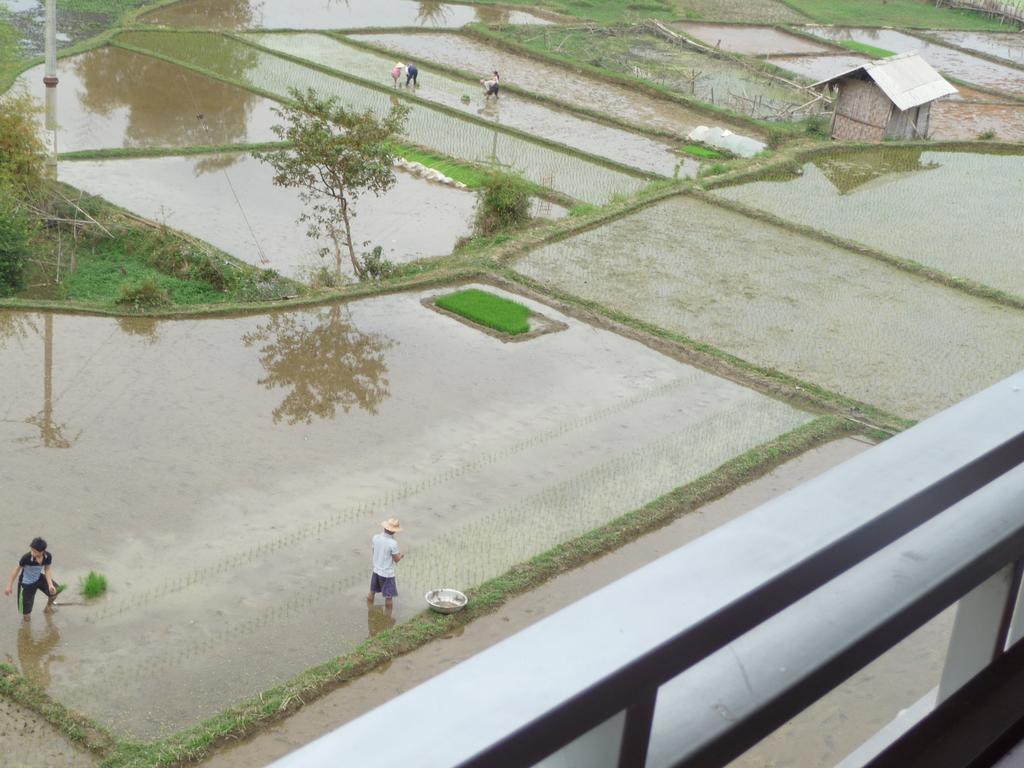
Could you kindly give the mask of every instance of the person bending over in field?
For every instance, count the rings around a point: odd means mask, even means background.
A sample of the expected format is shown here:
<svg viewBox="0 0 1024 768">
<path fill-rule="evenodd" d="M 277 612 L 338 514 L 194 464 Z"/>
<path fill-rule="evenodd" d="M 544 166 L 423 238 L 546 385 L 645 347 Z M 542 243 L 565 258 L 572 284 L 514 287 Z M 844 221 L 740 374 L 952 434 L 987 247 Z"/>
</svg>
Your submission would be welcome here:
<svg viewBox="0 0 1024 768">
<path fill-rule="evenodd" d="M 29 621 L 37 591 L 43 591 L 48 599 L 44 611 L 52 610 L 52 607 L 61 588 L 53 579 L 51 570 L 52 556 L 47 550 L 47 541 L 37 536 L 30 544 L 30 551 L 22 556 L 17 566 L 13 569 L 4 594 L 10 596 L 17 580 L 18 606 L 25 622 Z"/>
</svg>

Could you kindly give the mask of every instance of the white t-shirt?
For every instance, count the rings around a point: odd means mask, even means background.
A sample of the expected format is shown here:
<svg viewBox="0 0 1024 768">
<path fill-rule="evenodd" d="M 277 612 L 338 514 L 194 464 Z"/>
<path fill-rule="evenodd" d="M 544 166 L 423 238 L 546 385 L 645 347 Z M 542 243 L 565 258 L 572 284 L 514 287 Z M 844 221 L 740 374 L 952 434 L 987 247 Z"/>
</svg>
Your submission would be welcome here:
<svg viewBox="0 0 1024 768">
<path fill-rule="evenodd" d="M 392 556 L 401 552 L 398 543 L 392 536 L 385 533 L 378 533 L 372 537 L 373 557 L 373 572 L 382 577 L 395 577 L 395 563 Z"/>
</svg>

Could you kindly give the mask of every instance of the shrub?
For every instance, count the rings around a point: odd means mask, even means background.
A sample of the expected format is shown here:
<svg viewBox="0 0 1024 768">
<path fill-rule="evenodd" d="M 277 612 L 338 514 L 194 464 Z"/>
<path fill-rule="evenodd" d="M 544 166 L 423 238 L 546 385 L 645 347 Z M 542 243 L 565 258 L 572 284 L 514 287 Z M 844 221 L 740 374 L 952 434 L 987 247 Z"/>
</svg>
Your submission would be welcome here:
<svg viewBox="0 0 1024 768">
<path fill-rule="evenodd" d="M 995 131 L 991 130 L 986 130 L 986 131 L 979 133 L 977 138 L 980 140 L 991 140 L 995 139 L 996 135 Z"/>
<path fill-rule="evenodd" d="M 808 118 L 804 121 L 804 130 L 807 135 L 825 139 L 830 138 L 830 129 L 831 125 L 830 118 L 824 115 L 815 115 Z"/>
<path fill-rule="evenodd" d="M 43 186 L 45 166 L 45 148 L 39 137 L 36 119 L 39 111 L 31 97 L 26 92 L 0 96 L 0 181 L 5 180 L 23 197 L 39 195 Z"/>
<path fill-rule="evenodd" d="M 125 283 L 121 284 L 121 294 L 116 303 L 123 305 L 128 305 L 137 310 L 165 305 L 171 301 L 167 292 L 158 286 L 155 280 L 151 278 L 137 284 Z"/>
<path fill-rule="evenodd" d="M 490 174 L 485 182 L 479 196 L 476 212 L 475 227 L 476 234 L 487 236 L 492 235 L 500 231 L 522 225 L 530 219 L 531 189 L 523 179 L 515 175 L 502 173 Z"/>
<path fill-rule="evenodd" d="M 379 245 L 374 247 L 371 251 L 363 256 L 364 273 L 360 276 L 360 280 L 384 279 L 393 276 L 396 271 L 396 265 L 392 262 L 383 256 L 383 248 Z"/>
<path fill-rule="evenodd" d="M 107 591 L 108 586 L 106 577 L 91 570 L 88 575 L 81 581 L 81 592 L 85 597 L 90 599 L 95 598 L 103 594 Z"/>
<path fill-rule="evenodd" d="M 30 251 L 31 237 L 34 224 L 29 218 L 23 206 L 9 186 L 0 182 L 0 295 L 6 295 L 23 287 L 25 270 Z"/>
<path fill-rule="evenodd" d="M 770 127 L 767 132 L 767 146 L 771 149 L 778 149 L 788 140 L 789 136 L 787 131 L 778 127 Z"/>
</svg>

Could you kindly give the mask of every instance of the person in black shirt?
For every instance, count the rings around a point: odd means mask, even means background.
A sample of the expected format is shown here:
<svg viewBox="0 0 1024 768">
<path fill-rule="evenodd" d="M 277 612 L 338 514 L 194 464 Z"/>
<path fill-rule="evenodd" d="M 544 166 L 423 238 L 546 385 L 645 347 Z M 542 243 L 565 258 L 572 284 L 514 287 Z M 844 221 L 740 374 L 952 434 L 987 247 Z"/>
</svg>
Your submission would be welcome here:
<svg viewBox="0 0 1024 768">
<path fill-rule="evenodd" d="M 22 556 L 17 566 L 13 569 L 4 593 L 7 597 L 11 595 L 16 581 L 18 586 L 18 605 L 25 621 L 29 621 L 37 591 L 42 590 L 47 594 L 48 600 L 45 610 L 50 610 L 59 591 L 59 586 L 53 579 L 51 571 L 52 555 L 47 550 L 47 541 L 38 537 L 31 542 L 29 552 Z"/>
<path fill-rule="evenodd" d="M 414 88 L 417 87 L 418 68 L 415 64 L 411 63 L 406 66 L 406 87 L 408 87 L 411 83 Z"/>
</svg>

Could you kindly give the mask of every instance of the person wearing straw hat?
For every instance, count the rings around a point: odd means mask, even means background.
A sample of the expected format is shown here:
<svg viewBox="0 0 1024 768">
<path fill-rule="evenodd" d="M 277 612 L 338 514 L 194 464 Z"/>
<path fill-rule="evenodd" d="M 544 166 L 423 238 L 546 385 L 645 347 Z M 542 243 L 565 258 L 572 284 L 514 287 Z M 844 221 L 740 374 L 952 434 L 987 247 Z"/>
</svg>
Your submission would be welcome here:
<svg viewBox="0 0 1024 768">
<path fill-rule="evenodd" d="M 373 604 L 377 592 L 382 593 L 385 599 L 385 608 L 390 609 L 393 604 L 393 598 L 398 595 L 395 576 L 395 566 L 404 557 L 394 536 L 402 530 L 398 519 L 391 518 L 382 522 L 383 532 L 373 535 L 372 542 L 372 573 L 367 602 Z"/>
<path fill-rule="evenodd" d="M 404 69 L 404 64 L 401 62 L 396 62 L 391 72 L 391 75 L 393 79 L 394 86 L 397 87 L 402 76 Z"/>
</svg>

